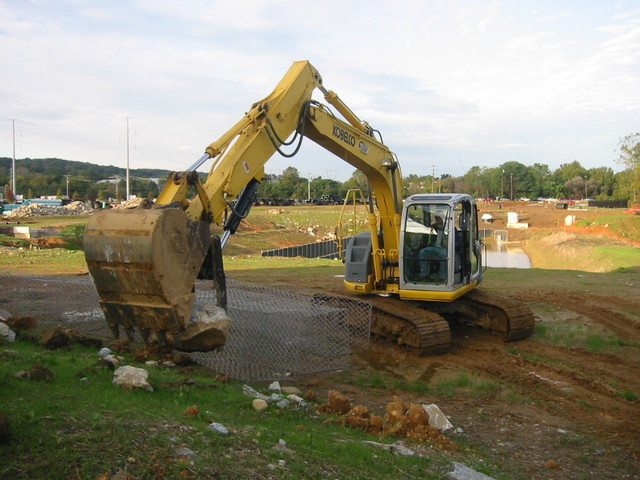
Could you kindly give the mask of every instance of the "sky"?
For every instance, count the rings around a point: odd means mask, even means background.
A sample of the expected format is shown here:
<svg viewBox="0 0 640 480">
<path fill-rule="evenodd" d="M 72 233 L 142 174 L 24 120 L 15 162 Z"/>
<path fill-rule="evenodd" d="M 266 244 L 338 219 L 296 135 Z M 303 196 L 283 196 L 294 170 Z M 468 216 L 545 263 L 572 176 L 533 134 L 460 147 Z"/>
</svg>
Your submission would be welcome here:
<svg viewBox="0 0 640 480">
<path fill-rule="evenodd" d="M 252 104 L 268 95 L 295 60 L 309 60 L 321 73 L 325 87 L 336 92 L 359 117 L 381 132 L 383 140 L 398 157 L 403 175 L 462 175 L 474 166 L 493 168 L 514 160 L 526 165 L 545 164 L 552 170 L 577 160 L 586 168 L 608 166 L 619 172 L 624 167 L 616 163 L 619 139 L 640 131 L 640 1 L 432 0 L 325 0 L 321 2 L 302 0 L 185 1 L 165 0 L 0 0 L 0 156 L 21 158 L 57 158 L 123 167 L 138 168 L 186 169 L 198 159 L 206 147 L 239 120 Z M 307 139 L 296 157 L 289 159 L 274 155 L 264 168 L 275 175 L 291 165 L 303 176 L 347 180 L 354 169 Z M 323 101 L 319 91 L 313 98 Z"/>
</svg>

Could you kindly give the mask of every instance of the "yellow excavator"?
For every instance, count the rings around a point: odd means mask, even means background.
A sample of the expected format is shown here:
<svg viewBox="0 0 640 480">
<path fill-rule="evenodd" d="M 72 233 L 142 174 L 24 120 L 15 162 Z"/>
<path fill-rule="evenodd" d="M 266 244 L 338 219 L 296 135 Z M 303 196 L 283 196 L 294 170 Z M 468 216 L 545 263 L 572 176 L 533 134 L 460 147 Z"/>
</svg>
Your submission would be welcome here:
<svg viewBox="0 0 640 480">
<path fill-rule="evenodd" d="M 524 338 L 532 334 L 534 318 L 526 304 L 477 290 L 483 275 L 482 243 L 479 237 L 477 208 L 474 198 L 465 194 L 421 194 L 402 200 L 402 175 L 396 155 L 383 143 L 379 132 L 358 118 L 334 92 L 326 89 L 319 73 L 308 61 L 295 62 L 270 95 L 255 104 L 232 128 L 205 149 L 205 153 L 187 171 L 173 172 L 155 202 L 131 210 L 104 210 L 92 216 L 85 229 L 84 247 L 87 262 L 107 321 L 116 337 L 123 328 L 130 338 L 137 329 L 148 343 L 186 351 L 209 351 L 219 348 L 227 339 L 216 327 L 195 315 L 195 281 L 204 275 L 218 279 L 217 289 L 225 289 L 221 249 L 249 211 L 257 188 L 264 175 L 264 164 L 277 152 L 287 156 L 282 146 L 298 151 L 304 138 L 312 140 L 365 174 L 368 181 L 368 231 L 355 235 L 348 243 L 345 256 L 345 285 L 348 292 L 370 296 L 374 307 L 372 333 L 413 349 L 422 355 L 446 351 L 451 341 L 450 325 L 454 322 L 478 325 L 501 334 L 506 341 Z M 203 184 L 196 170 L 210 160 L 212 164 Z M 211 224 L 224 225 L 222 237 L 211 235 Z M 323 93 L 327 105 L 311 99 L 316 89 Z"/>
</svg>

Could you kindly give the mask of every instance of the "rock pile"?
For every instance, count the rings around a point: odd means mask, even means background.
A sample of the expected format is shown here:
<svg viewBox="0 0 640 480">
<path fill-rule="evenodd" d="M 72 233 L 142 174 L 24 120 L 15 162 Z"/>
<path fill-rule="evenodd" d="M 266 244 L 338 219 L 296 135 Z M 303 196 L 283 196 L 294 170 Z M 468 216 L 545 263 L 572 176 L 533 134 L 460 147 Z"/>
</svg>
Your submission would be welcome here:
<svg viewBox="0 0 640 480">
<path fill-rule="evenodd" d="M 436 421 L 435 411 L 441 414 L 440 410 L 430 409 L 425 406 L 412 403 L 408 404 L 398 397 L 387 404 L 385 417 L 369 413 L 368 407 L 360 405 L 352 407 L 348 398 L 336 391 L 329 391 L 328 403 L 316 406 L 318 412 L 326 414 L 336 414 L 341 416 L 341 422 L 350 427 L 361 429 L 380 436 L 386 435 L 408 439 L 419 442 L 428 442 L 439 448 L 453 450 L 457 448 L 454 442 L 440 432 L 450 429 L 448 419 L 444 425 Z"/>
<path fill-rule="evenodd" d="M 2 216 L 6 219 L 23 218 L 39 216 L 55 216 L 78 215 L 84 215 L 93 213 L 94 209 L 80 201 L 76 201 L 64 206 L 55 206 L 40 204 L 36 204 L 24 205 L 11 211 L 3 212 Z"/>
<path fill-rule="evenodd" d="M 144 198 L 135 198 L 125 201 L 113 206 L 112 208 L 117 209 L 127 209 L 136 208 L 146 201 L 146 199 Z"/>
</svg>

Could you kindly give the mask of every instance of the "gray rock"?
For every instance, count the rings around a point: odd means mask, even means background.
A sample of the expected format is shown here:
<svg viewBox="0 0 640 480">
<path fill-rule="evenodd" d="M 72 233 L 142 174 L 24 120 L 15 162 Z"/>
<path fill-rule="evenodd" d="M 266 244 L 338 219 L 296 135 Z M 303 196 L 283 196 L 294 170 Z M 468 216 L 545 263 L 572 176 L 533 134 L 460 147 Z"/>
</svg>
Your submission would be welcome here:
<svg viewBox="0 0 640 480">
<path fill-rule="evenodd" d="M 8 325 L 4 322 L 0 322 L 0 336 L 9 342 L 13 342 L 15 341 L 16 335 L 14 331 L 10 329 Z"/>
<path fill-rule="evenodd" d="M 258 392 L 254 389 L 248 385 L 244 384 L 246 385 L 243 385 L 242 389 L 245 394 L 254 398 L 260 399 L 265 401 L 269 401 L 269 397 Z"/>
<path fill-rule="evenodd" d="M 476 471 L 462 464 L 453 461 L 454 471 L 447 473 L 447 476 L 455 480 L 495 480 L 494 478 L 486 475 L 482 473 Z"/>
<path fill-rule="evenodd" d="M 422 405 L 424 409 L 429 416 L 429 425 L 436 428 L 441 432 L 449 431 L 453 426 L 448 419 L 436 404 L 432 404 L 430 405 Z"/>
<path fill-rule="evenodd" d="M 272 447 L 275 450 L 279 452 L 289 454 L 291 455 L 295 453 L 295 451 L 288 447 L 286 441 L 279 439 L 278 443 Z"/>
<path fill-rule="evenodd" d="M 119 356 L 109 354 L 109 355 L 104 356 L 100 361 L 100 362 L 104 362 L 104 364 L 109 364 L 113 367 L 112 369 L 119 366 L 124 362 L 124 358 Z"/>
<path fill-rule="evenodd" d="M 286 386 L 281 388 L 282 392 L 288 394 L 292 395 L 296 395 L 298 396 L 302 394 L 301 390 L 299 388 L 292 386 Z"/>
<path fill-rule="evenodd" d="M 283 400 L 284 397 L 282 395 L 274 393 L 269 397 L 268 397 L 267 401 L 270 403 L 277 403 Z"/>
<path fill-rule="evenodd" d="M 269 385 L 268 389 L 271 391 L 281 391 L 281 387 L 279 382 L 277 381 L 275 381 Z"/>
<path fill-rule="evenodd" d="M 222 435 L 226 435 L 230 432 L 229 431 L 224 425 L 216 422 L 212 422 L 214 423 L 209 424 L 207 428 L 210 430 L 214 431 Z"/>
<path fill-rule="evenodd" d="M 187 447 L 181 446 L 182 447 L 177 447 L 175 450 L 175 454 L 179 456 L 186 457 L 196 456 L 195 455 L 197 454 L 195 452 Z"/>
<path fill-rule="evenodd" d="M 98 355 L 99 356 L 103 358 L 109 355 L 111 355 L 112 351 L 108 348 L 104 347 L 99 350 Z"/>
<path fill-rule="evenodd" d="M 121 386 L 130 386 L 130 387 L 143 389 L 152 392 L 154 388 L 147 382 L 148 372 L 144 369 L 128 366 L 123 366 L 115 370 L 113 384 Z"/>
<path fill-rule="evenodd" d="M 293 394 L 292 394 L 287 397 L 288 401 L 289 400 L 294 403 L 295 403 L 300 406 L 305 408 L 309 405 L 308 404 L 305 400 L 297 395 Z"/>
<path fill-rule="evenodd" d="M 387 444 L 370 441 L 364 441 L 363 444 L 371 445 L 393 453 L 397 455 L 406 456 L 416 456 L 417 454 L 416 452 L 406 447 L 400 443 L 391 444 Z"/>
</svg>

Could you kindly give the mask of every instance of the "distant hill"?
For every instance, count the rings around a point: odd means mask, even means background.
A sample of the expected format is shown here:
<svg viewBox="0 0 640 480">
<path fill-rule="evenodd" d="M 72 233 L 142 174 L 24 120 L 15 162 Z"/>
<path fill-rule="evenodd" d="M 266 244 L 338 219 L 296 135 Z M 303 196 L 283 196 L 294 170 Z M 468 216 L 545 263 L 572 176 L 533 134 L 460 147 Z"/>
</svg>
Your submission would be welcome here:
<svg viewBox="0 0 640 480">
<path fill-rule="evenodd" d="M 16 159 L 16 170 L 18 176 L 39 174 L 50 175 L 57 175 L 61 176 L 68 175 L 94 181 L 105 179 L 116 176 L 126 176 L 126 168 L 114 166 L 105 166 L 84 162 L 65 160 L 57 158 L 42 158 L 36 159 L 26 158 L 24 159 Z M 160 169 L 129 169 L 130 175 L 140 178 L 165 178 L 171 171 Z M 12 162 L 12 158 L 0 157 L 0 184 L 6 184 L 9 180 L 9 174 Z"/>
<path fill-rule="evenodd" d="M 99 165 L 86 162 L 73 161 L 54 158 L 46 158 L 34 159 L 16 159 L 16 192 L 26 198 L 45 196 L 64 196 L 68 193 L 71 198 L 83 199 L 108 198 L 122 197 L 125 187 L 126 169 L 121 167 Z M 159 169 L 130 169 L 131 189 L 132 194 L 145 197 L 157 195 L 159 185 L 148 179 L 160 179 L 162 184 L 171 171 Z M 4 187 L 4 197 L 10 199 L 11 174 L 12 158 L 0 157 L 0 187 Z M 110 178 L 111 182 L 99 182 Z M 116 177 L 120 180 L 116 186 Z"/>
</svg>

